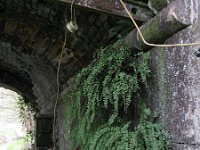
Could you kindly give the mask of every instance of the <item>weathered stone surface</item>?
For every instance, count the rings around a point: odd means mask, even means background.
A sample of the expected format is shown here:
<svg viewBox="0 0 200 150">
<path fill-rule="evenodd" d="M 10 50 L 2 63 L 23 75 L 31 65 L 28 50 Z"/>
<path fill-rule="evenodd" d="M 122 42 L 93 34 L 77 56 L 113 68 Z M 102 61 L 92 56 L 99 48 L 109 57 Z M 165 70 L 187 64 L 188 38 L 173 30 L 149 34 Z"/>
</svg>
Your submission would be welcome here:
<svg viewBox="0 0 200 150">
<path fill-rule="evenodd" d="M 160 48 L 155 48 L 150 51 L 152 59 L 152 63 L 151 61 L 153 79 L 150 85 L 151 89 L 150 89 L 149 103 L 153 104 L 153 107 L 159 112 L 160 116 L 160 120 L 169 130 L 172 137 L 173 145 L 173 149 L 178 150 L 182 150 L 199 149 L 200 141 L 200 114 L 199 110 L 200 106 L 200 90 L 199 92 L 200 85 L 199 83 L 200 79 L 199 75 L 200 71 L 199 65 L 200 61 L 193 53 L 200 47 L 198 46 L 191 46 L 189 47 Z M 191 1 L 184 1 L 189 7 L 192 3 L 191 11 L 193 12 L 190 17 L 193 21 L 193 25 L 169 38 L 165 43 L 183 43 L 198 42 L 200 41 L 199 24 L 198 18 L 200 14 L 199 13 L 199 2 L 195 0 Z"/>
<path fill-rule="evenodd" d="M 156 14 L 169 4 L 169 0 L 149 0 L 148 3 L 148 5 L 154 12 Z"/>
<path fill-rule="evenodd" d="M 58 119 L 57 117 L 58 122 L 57 137 L 59 139 L 58 144 L 60 149 L 63 150 L 70 150 L 70 138 L 69 140 L 70 131 L 68 125 L 67 119 L 69 118 L 69 114 L 67 114 L 67 109 L 69 104 L 69 100 L 68 103 L 66 97 L 67 97 L 66 93 L 70 93 L 71 89 L 72 85 L 73 87 L 74 82 L 74 78 L 73 77 L 69 79 L 67 83 L 69 85 L 68 88 L 67 88 L 63 91 L 62 91 L 61 95 L 61 99 L 58 105 Z"/>
<path fill-rule="evenodd" d="M 119 0 L 76 0 L 75 2 L 74 0 L 74 5 L 80 7 L 87 9 L 90 9 L 94 11 L 99 11 L 101 12 L 110 14 L 123 17 L 128 17 L 128 16 L 124 9 Z M 132 12 L 136 20 L 144 22 L 149 20 L 149 19 L 153 17 L 153 12 L 149 9 L 145 3 L 137 2 L 129 1 L 126 3 L 128 1 L 123 1 L 125 2 L 127 7 L 130 12 Z M 72 0 L 57 0 L 67 4 L 71 4 L 72 2 Z"/>
<path fill-rule="evenodd" d="M 56 1 L 32 0 L 18 0 L 14 1 L 8 0 L 0 0 L 0 81 L 1 85 L 10 87 L 19 92 L 28 99 L 37 103 L 41 114 L 52 114 L 55 99 L 56 89 L 56 68 L 64 38 L 65 20 L 69 21 L 69 7 L 54 2 Z M 194 47 L 160 48 L 151 50 L 152 61 L 153 81 L 152 79 L 149 101 L 160 114 L 160 122 L 164 123 L 169 130 L 173 138 L 174 145 L 174 149 L 198 149 L 200 144 L 200 138 L 199 97 L 200 80 L 199 75 L 200 71 L 199 64 L 199 59 L 195 57 L 194 52 L 199 46 Z M 87 65 L 92 57 L 92 53 L 97 48 L 105 45 L 110 41 L 108 37 L 108 32 L 115 24 L 118 19 L 102 14 L 81 10 L 77 10 L 76 16 L 79 27 L 79 31 L 75 34 L 67 34 L 67 46 L 64 51 L 63 64 L 61 68 L 61 90 L 64 90 L 68 85 L 67 80 L 80 68 Z M 153 32 L 146 32 L 146 35 L 156 36 L 151 41 L 151 37 L 146 38 L 149 42 L 157 42 L 161 43 L 181 29 L 186 28 L 166 41 L 166 43 L 178 43 L 200 41 L 200 34 L 197 19 L 199 15 L 199 2 L 196 0 L 177 0 L 172 3 L 154 19 L 159 28 Z M 65 126 L 65 103 L 59 100 L 58 111 L 58 134 L 60 149 L 64 150 L 68 149 L 68 140 L 67 129 Z M 141 42 L 140 38 L 131 38 L 131 42 L 139 42 L 138 46 L 133 46 L 134 48 L 143 49 L 147 48 Z M 41 144 L 44 144 L 46 140 L 51 142 L 50 135 L 41 135 Z M 150 22 L 143 26 L 144 29 L 154 22 Z M 159 20 L 163 12 L 163 20 Z M 175 24 L 167 21 L 177 21 Z M 176 30 L 169 25 L 175 25 Z M 193 26 L 186 27 L 191 24 Z M 164 31 L 162 27 L 166 27 Z"/>
<path fill-rule="evenodd" d="M 5 68 L 11 65 L 12 66 L 14 67 L 16 71 L 21 72 L 21 76 L 17 78 L 21 78 L 21 82 L 14 81 L 12 82 L 17 82 L 9 85 L 15 87 L 20 86 L 21 83 L 25 82 L 25 86 L 29 86 L 29 88 L 32 83 L 33 85 L 33 93 L 31 94 L 30 92 L 30 96 L 33 94 L 37 97 L 37 101 L 38 105 L 41 108 L 39 109 L 44 108 L 44 109 L 40 111 L 43 113 L 48 112 L 49 114 L 52 108 L 52 102 L 54 97 L 52 97 L 55 93 L 55 72 L 53 68 L 54 67 L 49 66 L 45 61 L 36 57 L 26 54 L 20 53 L 8 43 L 2 42 L 0 42 L 0 49 L 1 47 L 0 55 L 0 59 L 2 63 L 0 64 L 3 65 L 8 64 L 8 66 L 2 66 Z M 31 90 L 27 88 L 20 91 L 21 92 L 28 94 L 28 90 L 29 92 Z M 11 73 L 9 74 L 14 74 L 12 68 L 7 68 L 7 72 Z M 30 77 L 29 81 L 26 81 L 26 76 L 28 75 L 29 79 Z M 1 78 L 3 81 L 0 82 L 4 82 L 6 81 Z M 10 79 L 7 80 L 11 80 L 11 77 Z M 31 78 L 31 83 L 30 81 Z M 22 88 L 18 89 L 19 90 Z"/>
<path fill-rule="evenodd" d="M 56 86 L 56 72 L 58 61 L 60 57 L 60 53 L 63 45 L 66 22 L 70 22 L 70 12 L 69 5 L 65 5 L 61 4 L 56 1 L 40 0 L 0 0 L 0 85 L 11 89 L 19 93 L 29 101 L 37 105 L 39 110 L 38 114 L 52 115 L 54 106 L 57 87 Z M 112 28 L 119 19 L 103 14 L 77 9 L 76 12 L 77 22 L 80 29 L 75 34 L 67 33 L 67 42 L 63 57 L 60 75 L 60 84 L 61 90 L 65 89 L 68 85 L 66 81 L 80 68 L 89 64 L 95 50 L 101 46 L 103 46 L 110 42 L 108 31 Z M 40 146 L 52 141 L 52 133 L 43 133 L 48 132 L 53 128 L 51 123 L 48 125 L 41 125 L 38 129 L 38 140 L 36 144 Z M 60 113 L 58 114 L 60 131 L 58 133 L 60 140 L 59 142 L 63 143 L 63 149 L 67 150 L 66 139 L 62 137 L 64 131 L 64 112 L 59 108 Z"/>
<path fill-rule="evenodd" d="M 0 58 L 1 70 L 8 72 L 10 77 L 5 77 L 5 73 L 2 72 L 2 78 L 1 83 L 10 87 L 19 92 L 29 100 L 37 99 L 37 101 L 41 114 L 51 114 L 55 98 L 56 86 L 56 69 L 64 39 L 65 21 L 69 21 L 70 16 L 69 12 L 70 12 L 69 6 L 62 5 L 53 1 L 31 0 L 26 0 L 8 1 L 0 0 L 0 45 Z M 60 78 L 61 80 L 61 89 L 65 88 L 65 84 L 69 77 L 73 75 L 79 68 L 87 65 L 92 57 L 93 53 L 98 47 L 102 46 L 108 42 L 108 32 L 115 24 L 118 19 L 102 14 L 98 14 L 93 12 L 89 12 L 81 10 L 77 10 L 76 13 L 79 30 L 76 34 L 67 33 L 67 48 L 65 48 L 63 58 Z M 25 83 L 21 88 L 20 83 Z M 12 84 L 8 80 L 13 81 Z"/>
<path fill-rule="evenodd" d="M 149 21 L 140 27 L 141 31 L 144 37 L 147 42 L 156 44 L 161 43 L 162 43 L 168 38 L 177 32 L 185 28 L 193 23 L 195 19 L 195 16 L 194 11 L 196 6 L 195 5 L 196 1 L 194 0 L 193 1 L 187 0 L 183 1 L 177 0 L 169 4 L 167 8 L 163 9 L 159 14 Z M 134 29 L 125 39 L 126 43 L 128 44 L 130 48 L 146 51 L 151 49 L 152 47 L 148 46 L 143 42 L 136 29 Z"/>
<path fill-rule="evenodd" d="M 25 72 L 21 71 L 16 71 L 16 68 L 13 66 L 11 66 L 2 62 L 0 62 L 0 86 L 10 89 L 14 91 L 15 91 L 21 95 L 27 100 L 28 100 L 33 103 L 35 103 L 35 98 L 36 100 L 35 94 L 34 96 L 33 91 L 32 89 L 33 85 L 31 83 L 29 77 L 27 80 L 28 75 Z M 13 71 L 8 71 L 11 70 Z M 3 63 L 3 65 L 1 64 Z"/>
<path fill-rule="evenodd" d="M 63 150 L 70 150 L 69 145 L 69 132 L 70 132 L 68 127 L 67 126 L 67 121 L 66 119 L 68 114 L 66 113 L 67 105 L 67 104 L 64 98 L 60 102 L 58 106 L 58 123 L 57 138 L 59 139 L 58 144 L 60 149 Z"/>
</svg>

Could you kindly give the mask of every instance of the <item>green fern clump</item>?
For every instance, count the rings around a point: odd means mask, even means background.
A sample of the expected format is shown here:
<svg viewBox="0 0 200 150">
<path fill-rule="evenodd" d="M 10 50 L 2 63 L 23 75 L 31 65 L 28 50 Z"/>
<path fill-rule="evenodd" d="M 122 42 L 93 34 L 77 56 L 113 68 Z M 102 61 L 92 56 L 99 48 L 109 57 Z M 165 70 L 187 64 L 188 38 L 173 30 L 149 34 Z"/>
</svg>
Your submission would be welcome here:
<svg viewBox="0 0 200 150">
<path fill-rule="evenodd" d="M 144 108 L 142 113 L 143 113 L 141 117 L 143 118 L 134 130 L 129 129 L 130 123 L 130 122 L 116 126 L 110 126 L 106 124 L 105 125 L 98 128 L 91 134 L 87 144 L 83 147 L 83 149 L 90 150 L 109 150 L 107 149 L 114 150 L 165 150 L 169 149 L 170 143 L 170 139 L 168 133 L 165 131 L 163 129 L 158 123 L 154 123 L 151 121 L 149 121 L 153 119 L 150 109 Z"/>
<path fill-rule="evenodd" d="M 132 136 L 131 141 L 131 147 L 134 147 L 134 150 L 168 150 L 170 147 L 170 137 L 168 133 L 168 132 L 165 131 L 162 126 L 157 123 L 154 122 L 154 116 L 150 110 L 150 109 L 143 106 L 140 118 L 140 122 L 134 130 L 133 134 L 130 136 Z"/>
<path fill-rule="evenodd" d="M 96 57 L 92 63 L 88 67 L 84 69 L 78 74 L 77 79 L 77 87 L 79 87 L 79 90 L 77 94 L 80 104 L 82 100 L 87 101 L 86 110 L 86 114 L 88 118 L 92 123 L 95 117 L 96 110 L 95 112 L 96 107 L 100 107 L 104 109 L 110 109 L 111 116 L 109 121 L 111 125 L 118 115 L 118 108 L 122 107 L 127 110 L 131 102 L 134 98 L 134 94 L 139 90 L 139 83 L 142 82 L 144 83 L 150 71 L 147 65 L 147 57 L 143 57 L 143 61 L 138 61 L 137 57 L 142 54 L 134 55 L 131 50 L 127 48 L 121 40 L 119 40 L 113 45 L 107 47 L 103 49 L 100 49 Z M 143 67 L 135 67 L 135 66 L 136 61 L 138 65 Z"/>
<path fill-rule="evenodd" d="M 117 42 L 99 50 L 98 51 L 90 65 L 82 70 L 76 77 L 70 96 L 68 95 L 68 127 L 72 142 L 71 150 L 75 149 L 79 147 L 84 150 L 119 150 L 134 149 L 143 150 L 142 148 L 150 150 L 156 148 L 166 149 L 168 145 L 164 146 L 167 138 L 160 126 L 145 118 L 146 115 L 140 115 L 142 116 L 138 125 L 136 128 L 131 127 L 133 124 L 133 120 L 130 120 L 131 116 L 128 116 L 128 111 L 130 111 L 130 106 L 136 102 L 136 98 L 138 98 L 138 93 L 140 93 L 141 87 L 147 87 L 147 79 L 150 73 L 148 65 L 148 59 L 149 57 L 147 53 L 139 53 L 135 54 L 124 44 L 122 40 L 118 40 Z M 155 141 L 150 142 L 151 138 Z M 143 111 L 148 109 L 140 109 Z"/>
</svg>

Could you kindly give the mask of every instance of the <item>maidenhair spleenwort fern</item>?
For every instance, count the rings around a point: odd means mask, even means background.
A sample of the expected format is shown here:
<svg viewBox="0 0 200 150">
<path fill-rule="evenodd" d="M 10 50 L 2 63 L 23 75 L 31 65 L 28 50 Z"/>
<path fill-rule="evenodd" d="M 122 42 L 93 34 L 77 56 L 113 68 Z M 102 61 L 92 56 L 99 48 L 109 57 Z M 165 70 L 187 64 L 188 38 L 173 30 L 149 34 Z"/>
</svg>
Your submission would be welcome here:
<svg viewBox="0 0 200 150">
<path fill-rule="evenodd" d="M 83 150 L 140 150 L 167 150 L 169 145 L 169 139 L 167 133 L 158 124 L 151 121 L 151 116 L 150 109 L 140 106 L 144 106 L 144 101 L 137 99 L 142 87 L 145 88 L 150 71 L 148 65 L 148 53 L 139 53 L 135 54 L 129 49 L 125 45 L 122 40 L 118 40 L 117 42 L 104 48 L 99 49 L 92 62 L 89 66 L 85 68 L 76 76 L 74 85 L 67 99 L 69 103 L 67 107 L 68 111 L 68 118 L 67 118 L 70 137 L 71 139 L 71 150 L 75 149 L 79 147 Z M 140 105 L 138 106 L 140 113 L 140 120 L 136 122 L 138 125 L 134 127 L 133 125 L 136 124 L 132 118 L 131 110 L 133 105 Z"/>
</svg>

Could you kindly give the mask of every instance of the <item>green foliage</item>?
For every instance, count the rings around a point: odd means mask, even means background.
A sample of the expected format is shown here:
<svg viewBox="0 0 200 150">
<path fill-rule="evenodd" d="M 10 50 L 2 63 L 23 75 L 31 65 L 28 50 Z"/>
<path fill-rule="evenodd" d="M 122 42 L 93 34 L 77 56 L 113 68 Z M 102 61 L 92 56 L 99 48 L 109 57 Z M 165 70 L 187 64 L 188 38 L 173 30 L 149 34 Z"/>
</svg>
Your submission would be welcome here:
<svg viewBox="0 0 200 150">
<path fill-rule="evenodd" d="M 144 102 L 139 102 L 138 96 L 141 91 L 141 89 L 147 87 L 147 79 L 150 73 L 148 65 L 148 54 L 139 53 L 135 54 L 124 44 L 122 40 L 118 40 L 117 42 L 99 50 L 95 56 L 93 61 L 88 67 L 83 69 L 76 77 L 75 82 L 68 95 L 67 100 L 68 104 L 67 108 L 69 133 L 71 137 L 71 149 L 75 149 L 79 147 L 84 150 L 105 150 L 109 149 L 118 150 L 132 149 L 141 150 L 145 149 L 150 150 L 158 149 L 163 150 L 167 149 L 168 145 L 168 138 L 167 133 L 162 130 L 161 126 L 152 122 L 150 110 L 144 107 L 143 108 Z M 133 124 L 137 124 L 132 120 L 132 114 L 129 112 L 133 109 L 132 106 L 138 104 L 141 112 L 139 124 L 134 128 Z"/>
<path fill-rule="evenodd" d="M 33 131 L 30 131 L 26 133 L 24 139 L 27 145 L 29 144 L 33 144 L 34 142 L 34 136 L 35 136 Z"/>
<path fill-rule="evenodd" d="M 34 114 L 32 113 L 36 112 L 36 108 L 30 103 L 26 103 L 24 98 L 22 97 L 18 97 L 17 102 L 17 106 L 19 110 L 19 117 L 20 117 L 23 124 L 25 123 L 26 119 L 29 119 L 26 117 L 30 117 L 29 113 L 30 115 L 30 113 Z"/>
<path fill-rule="evenodd" d="M 87 144 L 83 149 L 92 150 L 108 150 L 106 149 L 115 150 L 134 150 L 167 150 L 170 144 L 170 141 L 168 133 L 163 130 L 160 125 L 156 123 L 152 123 L 151 119 L 153 119 L 152 116 L 150 109 L 144 108 L 141 117 L 144 118 L 140 120 L 140 122 L 135 129 L 131 131 L 129 128 L 130 122 L 125 124 L 122 124 L 118 126 L 109 126 L 105 125 L 96 129 L 96 131 L 92 134 L 91 134 Z"/>
<path fill-rule="evenodd" d="M 29 103 L 27 103 L 23 97 L 18 97 L 17 101 L 17 105 L 19 112 L 19 116 L 23 125 L 24 125 L 26 129 L 26 133 L 24 139 L 24 147 L 30 146 L 30 145 L 34 143 L 34 132 L 33 130 L 35 129 L 26 128 L 29 127 L 30 122 L 34 121 L 33 120 L 34 112 L 35 114 L 37 110 L 36 109 L 33 104 Z"/>
<path fill-rule="evenodd" d="M 134 130 L 134 131 L 131 138 L 132 139 L 131 144 L 131 149 L 140 150 L 165 150 L 169 149 L 170 145 L 170 140 L 168 132 L 165 131 L 162 127 L 162 126 L 157 123 L 153 122 L 154 118 L 152 113 L 149 108 L 147 108 L 144 106 L 143 106 L 140 118 L 140 122 Z"/>
<path fill-rule="evenodd" d="M 9 150 L 23 150 L 24 148 L 25 142 L 23 138 L 21 139 L 19 139 L 10 143 L 9 144 L 7 148 Z"/>
</svg>

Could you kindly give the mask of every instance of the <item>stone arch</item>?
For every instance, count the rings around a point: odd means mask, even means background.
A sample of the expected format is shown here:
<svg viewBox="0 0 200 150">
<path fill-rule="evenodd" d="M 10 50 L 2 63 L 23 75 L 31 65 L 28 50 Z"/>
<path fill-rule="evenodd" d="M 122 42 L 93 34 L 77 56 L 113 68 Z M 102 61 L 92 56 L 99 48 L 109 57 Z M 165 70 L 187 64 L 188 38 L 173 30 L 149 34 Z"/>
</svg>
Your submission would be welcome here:
<svg viewBox="0 0 200 150">
<path fill-rule="evenodd" d="M 36 98 L 34 94 L 33 93 L 32 86 L 33 88 L 32 82 L 31 84 L 30 79 L 25 72 L 17 72 L 13 67 L 8 64 L 3 64 L 3 62 L 1 62 L 0 65 L 0 86 L 11 90 L 14 91 L 19 94 L 29 102 L 34 103 Z M 5 67 L 6 65 L 6 69 Z M 11 69 L 8 69 L 9 68 Z"/>
<path fill-rule="evenodd" d="M 8 88 L 13 90 L 20 94 L 27 100 L 32 103 L 37 104 L 37 108 L 40 110 L 36 117 L 36 147 L 52 147 L 52 138 L 51 140 L 52 132 L 52 118 L 56 87 L 55 84 L 55 70 L 53 66 L 49 63 L 43 57 L 39 57 L 34 55 L 23 53 L 20 51 L 28 51 L 19 46 L 17 47 L 10 42 L 10 40 L 5 40 L 1 39 L 0 42 L 0 85 Z"/>
<path fill-rule="evenodd" d="M 47 130 L 48 121 L 51 122 L 56 92 L 56 69 L 59 56 L 63 44 L 65 25 L 65 20 L 69 21 L 69 13 L 70 11 L 69 6 L 63 4 L 57 1 L 43 0 L 0 0 L 0 78 L 0 82 L 4 87 L 7 86 L 13 90 L 13 89 L 32 102 L 37 104 L 40 112 L 36 119 L 39 120 L 37 124 L 42 124 L 38 132 L 43 132 L 43 129 Z M 65 90 L 68 85 L 67 80 L 75 74 L 76 70 L 88 64 L 92 57 L 93 53 L 98 47 L 103 46 L 110 42 L 108 39 L 108 32 L 115 24 L 118 19 L 108 15 L 90 11 L 84 11 L 80 9 L 77 9 L 76 14 L 78 19 L 79 31 L 75 34 L 67 34 L 68 38 L 60 74 L 61 91 Z M 45 135 L 36 134 L 43 138 L 37 140 L 49 139 L 51 142 L 51 123 L 49 123 L 49 131 L 45 131 Z M 63 130 L 61 126 L 58 127 L 58 132 L 62 134 Z M 63 104 L 61 100 L 58 107 Z M 58 110 L 62 110 L 59 107 Z"/>
<path fill-rule="evenodd" d="M 1 82 L 8 85 L 9 86 L 14 88 L 19 91 L 19 93 L 32 100 L 36 97 L 35 101 L 38 105 L 41 113 L 46 114 L 47 112 L 47 114 L 51 113 L 53 104 L 53 100 L 55 93 L 55 72 L 53 68 L 44 61 L 41 59 L 35 56 L 30 55 L 21 53 L 19 53 L 17 48 L 12 46 L 8 41 L 4 42 L 0 41 L 0 63 L 2 72 L 1 73 L 1 78 L 2 76 Z M 12 84 L 10 81 L 12 81 L 13 80 Z"/>
<path fill-rule="evenodd" d="M 53 114 L 53 103 L 55 96 L 56 87 L 55 82 L 55 65 L 52 63 L 54 58 L 57 56 L 58 51 L 62 45 L 63 33 L 62 28 L 59 27 L 57 23 L 60 22 L 60 18 L 62 17 L 61 12 L 63 13 L 63 9 L 58 5 L 54 5 L 50 2 L 48 3 L 44 1 L 37 1 L 33 0 L 29 1 L 24 0 L 20 0 L 15 3 L 11 1 L 0 1 L 1 18 L 0 21 L 0 58 L 1 76 L 0 83 L 4 86 L 11 88 L 20 93 L 26 98 L 32 102 L 37 103 L 41 114 Z"/>
<path fill-rule="evenodd" d="M 69 7 L 59 3 L 55 3 L 54 1 L 22 0 L 17 0 L 17 2 L 0 0 L 1 19 L 0 20 L 0 60 L 5 64 L 10 64 L 12 68 L 16 68 L 16 72 L 23 72 L 29 79 L 29 83 L 32 84 L 33 94 L 36 98 L 42 114 L 52 113 L 53 101 L 54 101 L 56 85 L 55 83 L 56 78 L 55 73 L 60 52 L 63 44 L 65 25 L 65 21 L 69 19 Z M 108 30 L 114 26 L 117 19 L 106 15 L 93 12 L 88 12 L 80 10 L 77 10 L 77 14 L 79 27 L 79 31 L 75 34 L 68 34 L 67 47 L 64 54 L 63 63 L 61 70 L 61 86 L 62 90 L 68 86 L 66 82 L 77 70 L 79 68 L 88 64 L 92 57 L 92 53 L 99 47 L 106 44 L 108 41 Z M 8 67 L 8 72 L 12 72 Z M 6 65 L 3 66 L 6 68 Z"/>
</svg>

